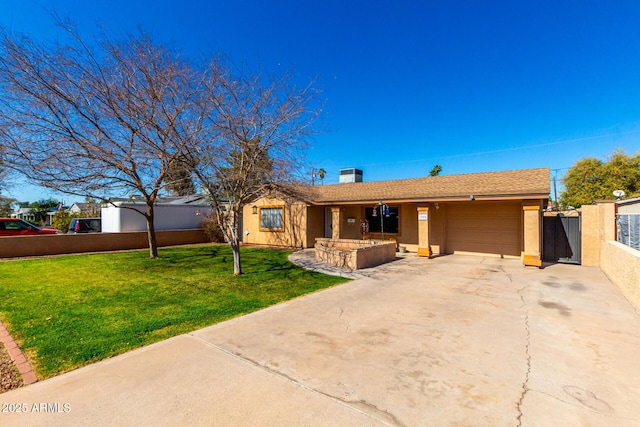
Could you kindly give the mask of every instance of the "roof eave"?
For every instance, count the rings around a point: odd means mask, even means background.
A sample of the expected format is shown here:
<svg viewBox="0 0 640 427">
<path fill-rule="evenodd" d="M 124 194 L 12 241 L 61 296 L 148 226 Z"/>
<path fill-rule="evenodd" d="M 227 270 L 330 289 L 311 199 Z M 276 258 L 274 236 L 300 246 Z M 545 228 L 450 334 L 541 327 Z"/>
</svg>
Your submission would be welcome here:
<svg viewBox="0 0 640 427">
<path fill-rule="evenodd" d="M 383 201 L 385 203 L 420 203 L 443 202 L 461 202 L 473 200 L 477 201 L 493 201 L 516 200 L 545 200 L 549 198 L 549 193 L 527 193 L 523 194 L 497 195 L 474 195 L 472 200 L 470 195 L 438 196 L 411 198 L 377 199 L 347 200 L 310 201 L 306 202 L 312 205 L 324 206 L 331 205 L 350 205 L 373 204 Z"/>
</svg>

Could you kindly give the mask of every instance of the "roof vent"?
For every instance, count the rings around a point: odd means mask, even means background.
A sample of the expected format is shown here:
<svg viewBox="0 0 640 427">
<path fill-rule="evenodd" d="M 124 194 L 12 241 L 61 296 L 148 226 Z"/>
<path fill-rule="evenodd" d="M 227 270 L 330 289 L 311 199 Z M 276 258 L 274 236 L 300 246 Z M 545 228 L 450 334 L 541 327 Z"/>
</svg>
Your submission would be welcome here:
<svg viewBox="0 0 640 427">
<path fill-rule="evenodd" d="M 345 169 L 340 169 L 340 177 L 339 181 L 342 185 L 344 183 L 348 183 L 363 182 L 363 174 L 362 170 L 354 168 L 349 168 Z"/>
</svg>

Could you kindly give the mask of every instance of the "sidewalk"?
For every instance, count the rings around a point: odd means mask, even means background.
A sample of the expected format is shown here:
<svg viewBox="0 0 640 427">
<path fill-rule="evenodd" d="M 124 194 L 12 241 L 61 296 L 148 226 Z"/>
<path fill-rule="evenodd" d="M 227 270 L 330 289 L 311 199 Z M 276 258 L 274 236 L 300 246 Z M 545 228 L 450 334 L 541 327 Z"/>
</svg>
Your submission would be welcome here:
<svg viewBox="0 0 640 427">
<path fill-rule="evenodd" d="M 0 426 L 181 426 L 318 425 L 318 419 L 329 425 L 360 426 L 385 425 L 364 414 L 330 397 L 306 388 L 283 376 L 250 363 L 193 335 L 182 335 L 69 373 L 0 395 L 1 408 L 14 413 L 0 413 Z"/>
</svg>

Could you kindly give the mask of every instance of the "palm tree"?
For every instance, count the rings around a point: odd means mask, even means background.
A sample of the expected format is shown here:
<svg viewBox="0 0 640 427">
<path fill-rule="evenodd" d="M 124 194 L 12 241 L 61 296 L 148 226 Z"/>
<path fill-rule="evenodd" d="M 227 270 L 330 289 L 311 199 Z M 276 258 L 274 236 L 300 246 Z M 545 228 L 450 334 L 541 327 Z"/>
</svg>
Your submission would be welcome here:
<svg viewBox="0 0 640 427">
<path fill-rule="evenodd" d="M 430 176 L 438 176 L 439 174 L 442 170 L 442 166 L 438 164 L 437 164 L 431 169 L 430 174 Z"/>
<path fill-rule="evenodd" d="M 326 174 L 326 171 L 322 168 L 321 167 L 318 171 L 318 176 L 321 180 L 321 181 L 323 185 L 323 180 Z"/>
</svg>

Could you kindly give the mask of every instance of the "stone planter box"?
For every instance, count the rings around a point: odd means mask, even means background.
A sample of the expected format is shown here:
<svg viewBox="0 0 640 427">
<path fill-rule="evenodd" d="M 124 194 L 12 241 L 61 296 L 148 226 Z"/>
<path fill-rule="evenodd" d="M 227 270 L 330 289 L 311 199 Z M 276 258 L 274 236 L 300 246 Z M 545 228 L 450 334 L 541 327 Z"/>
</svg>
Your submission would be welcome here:
<svg viewBox="0 0 640 427">
<path fill-rule="evenodd" d="M 354 270 L 376 266 L 385 263 L 395 260 L 396 256 L 396 242 L 390 242 L 381 243 L 368 240 L 359 240 L 341 239 L 335 240 L 327 238 L 317 238 L 314 246 L 316 259 L 331 265 L 343 268 Z"/>
</svg>

